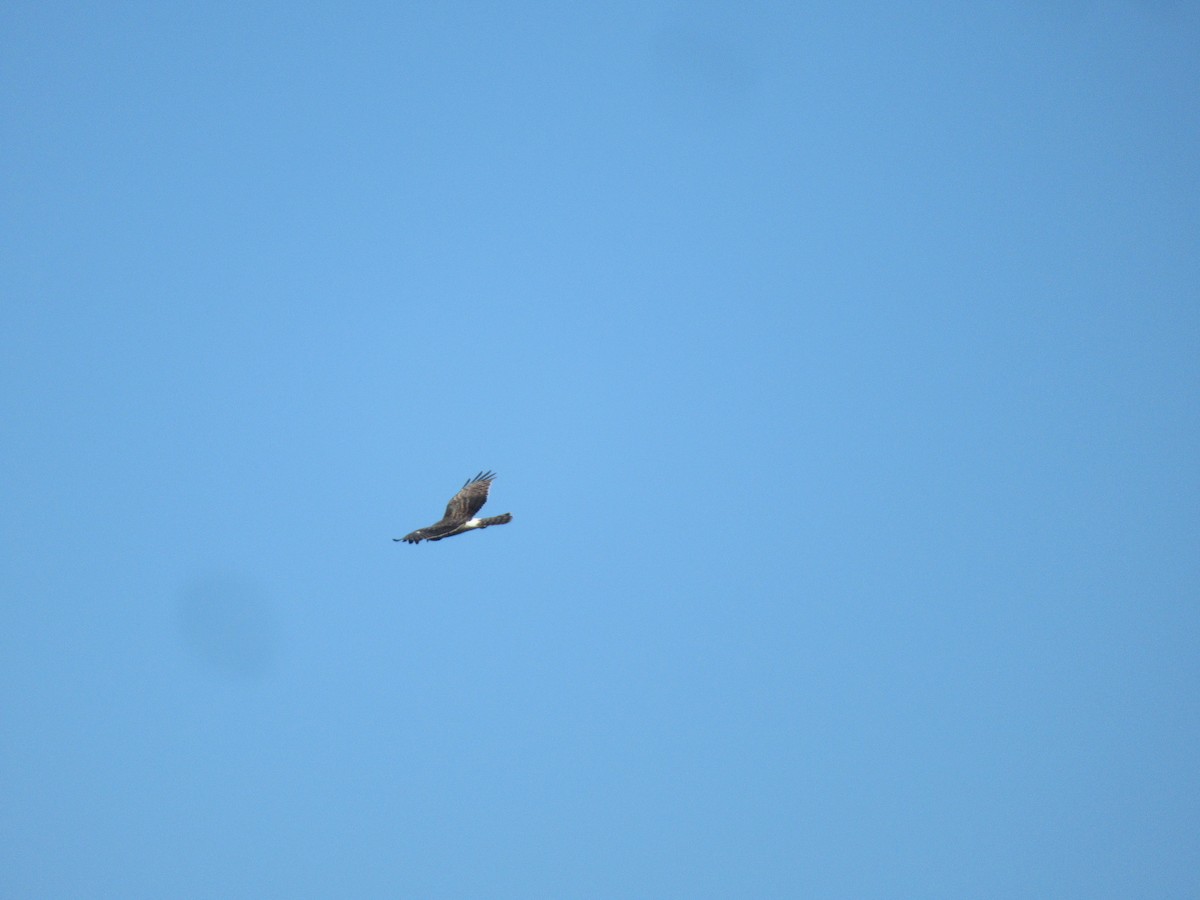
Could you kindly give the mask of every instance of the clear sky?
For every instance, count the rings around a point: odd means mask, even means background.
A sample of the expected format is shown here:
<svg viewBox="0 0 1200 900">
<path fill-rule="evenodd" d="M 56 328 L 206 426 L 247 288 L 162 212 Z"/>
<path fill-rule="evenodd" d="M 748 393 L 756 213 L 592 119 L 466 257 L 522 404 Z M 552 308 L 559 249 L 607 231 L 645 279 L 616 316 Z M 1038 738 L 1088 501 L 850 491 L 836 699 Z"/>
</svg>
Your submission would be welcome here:
<svg viewBox="0 0 1200 900">
<path fill-rule="evenodd" d="M 1194 4 L 1149 0 L 975 3 L 8 3 L 0 15 L 0 466 L 0 897 L 316 897 L 1183 897 L 1200 895 L 1200 21 Z M 390 539 L 436 520 L 463 480 L 486 467 L 500 473 L 485 513 L 513 512 L 513 524 L 413 548 Z"/>
</svg>

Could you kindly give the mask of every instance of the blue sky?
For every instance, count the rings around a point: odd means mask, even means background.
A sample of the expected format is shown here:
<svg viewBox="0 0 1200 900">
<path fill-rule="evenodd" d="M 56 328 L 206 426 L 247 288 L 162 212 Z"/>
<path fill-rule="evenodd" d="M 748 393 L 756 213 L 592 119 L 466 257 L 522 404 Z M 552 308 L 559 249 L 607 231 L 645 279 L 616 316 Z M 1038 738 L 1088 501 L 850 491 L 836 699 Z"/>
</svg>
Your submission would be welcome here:
<svg viewBox="0 0 1200 900">
<path fill-rule="evenodd" d="M 1200 893 L 1200 253 L 1200 18 L 1187 3 L 1076 0 L 1049 4 L 546 4 L 10 4 L 0 16 L 2 495 L 0 573 L 0 862 L 3 897 L 1181 897 Z M 415 548 L 390 539 L 433 521 L 465 478 L 486 467 L 499 472 L 486 513 L 513 512 L 513 524 Z"/>
</svg>

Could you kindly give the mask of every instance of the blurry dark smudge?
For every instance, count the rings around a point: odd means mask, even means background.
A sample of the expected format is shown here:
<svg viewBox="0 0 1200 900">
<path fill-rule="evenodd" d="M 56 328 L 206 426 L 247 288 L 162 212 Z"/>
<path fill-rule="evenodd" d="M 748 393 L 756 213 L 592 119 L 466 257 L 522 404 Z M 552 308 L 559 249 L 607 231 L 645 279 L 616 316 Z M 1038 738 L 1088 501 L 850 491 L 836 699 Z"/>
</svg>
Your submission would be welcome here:
<svg viewBox="0 0 1200 900">
<path fill-rule="evenodd" d="M 254 680 L 263 678 L 273 670 L 277 657 L 278 629 L 273 611 L 262 589 L 252 579 L 226 574 L 209 574 L 195 579 L 184 587 L 180 593 L 178 611 L 182 642 L 195 660 L 207 668 L 235 679 Z"/>
<path fill-rule="evenodd" d="M 675 78 L 680 87 L 690 87 L 719 102 L 740 100 L 750 94 L 759 81 L 759 72 L 751 57 L 723 35 L 696 31 L 675 31 L 661 33 L 657 47 L 659 63 L 665 73 Z"/>
<path fill-rule="evenodd" d="M 762 79 L 762 73 L 747 42 L 738 38 L 740 30 L 733 22 L 694 20 L 682 17 L 663 24 L 654 41 L 654 55 L 659 77 L 678 102 L 698 102 L 706 107 L 728 111 L 739 107 L 755 94 Z"/>
</svg>

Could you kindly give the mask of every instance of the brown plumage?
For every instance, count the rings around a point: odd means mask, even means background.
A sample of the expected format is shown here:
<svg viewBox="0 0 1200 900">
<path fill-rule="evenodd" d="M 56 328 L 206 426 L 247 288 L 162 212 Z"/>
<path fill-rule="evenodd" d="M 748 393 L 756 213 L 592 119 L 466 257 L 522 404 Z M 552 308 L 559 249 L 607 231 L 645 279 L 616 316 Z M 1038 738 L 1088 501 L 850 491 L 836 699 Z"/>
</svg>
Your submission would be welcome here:
<svg viewBox="0 0 1200 900">
<path fill-rule="evenodd" d="M 441 520 L 433 525 L 422 528 L 394 541 L 403 541 L 416 544 L 423 540 L 436 541 L 468 531 L 511 522 L 512 516 L 508 513 L 488 518 L 478 519 L 474 517 L 486 502 L 491 483 L 496 477 L 495 473 L 489 471 L 480 473 L 466 482 L 461 490 L 451 499 Z"/>
</svg>

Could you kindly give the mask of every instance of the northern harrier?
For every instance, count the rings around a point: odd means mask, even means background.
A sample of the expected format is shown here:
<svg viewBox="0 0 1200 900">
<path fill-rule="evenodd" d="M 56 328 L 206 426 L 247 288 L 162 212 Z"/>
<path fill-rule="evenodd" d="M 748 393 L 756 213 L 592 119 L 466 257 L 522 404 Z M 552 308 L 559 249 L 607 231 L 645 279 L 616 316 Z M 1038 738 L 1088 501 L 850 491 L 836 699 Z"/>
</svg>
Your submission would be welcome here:
<svg viewBox="0 0 1200 900">
<path fill-rule="evenodd" d="M 393 538 L 394 541 L 403 541 L 416 544 L 423 540 L 436 541 L 472 530 L 510 522 L 513 516 L 508 513 L 493 517 L 480 519 L 474 517 L 486 502 L 490 486 L 496 475 L 490 471 L 480 473 L 466 482 L 461 490 L 451 499 L 441 520 L 434 524 L 417 530 L 401 538 Z"/>
</svg>

